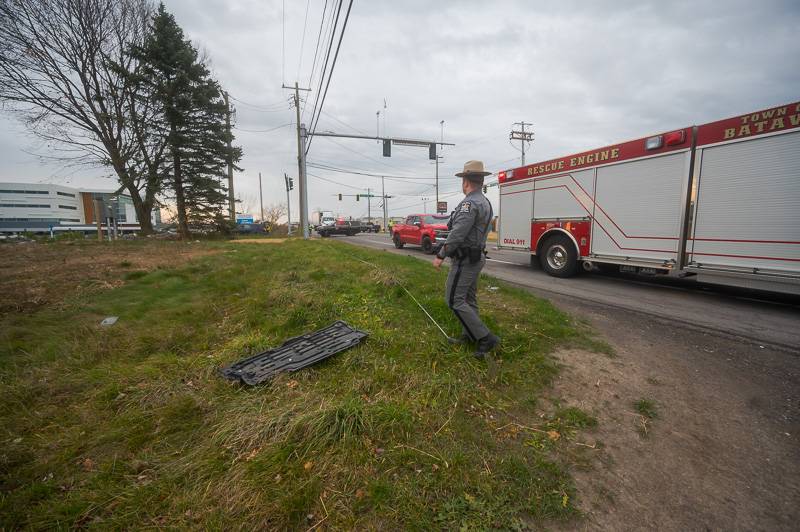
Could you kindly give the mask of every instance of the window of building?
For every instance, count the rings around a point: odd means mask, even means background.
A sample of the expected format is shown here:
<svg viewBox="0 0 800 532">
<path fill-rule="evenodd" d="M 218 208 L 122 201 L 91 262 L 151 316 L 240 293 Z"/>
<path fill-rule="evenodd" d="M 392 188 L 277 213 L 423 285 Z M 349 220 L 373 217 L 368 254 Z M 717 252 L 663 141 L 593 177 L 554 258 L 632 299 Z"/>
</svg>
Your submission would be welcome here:
<svg viewBox="0 0 800 532">
<path fill-rule="evenodd" d="M 51 204 L 0 204 L 0 208 L 51 208 Z"/>
<path fill-rule="evenodd" d="M 41 194 L 48 195 L 49 193 L 48 191 L 34 190 L 0 190 L 0 193 L 15 194 Z"/>
<path fill-rule="evenodd" d="M 0 222 L 76 222 L 76 223 L 81 221 L 79 219 L 63 218 L 58 219 L 54 218 L 24 218 L 4 217 L 0 217 Z"/>
<path fill-rule="evenodd" d="M 75 194 L 58 191 L 57 190 L 57 195 L 69 197 L 75 198 Z"/>
<path fill-rule="evenodd" d="M 63 205 L 58 205 L 58 207 L 62 209 L 77 210 L 77 207 L 73 206 Z"/>
</svg>

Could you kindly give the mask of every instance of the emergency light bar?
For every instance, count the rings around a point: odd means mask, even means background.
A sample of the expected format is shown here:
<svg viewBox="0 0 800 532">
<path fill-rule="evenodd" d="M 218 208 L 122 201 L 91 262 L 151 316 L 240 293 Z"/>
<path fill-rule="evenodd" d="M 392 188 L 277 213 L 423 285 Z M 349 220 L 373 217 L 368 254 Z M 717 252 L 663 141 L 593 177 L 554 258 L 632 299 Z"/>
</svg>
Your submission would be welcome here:
<svg viewBox="0 0 800 532">
<path fill-rule="evenodd" d="M 685 142 L 685 130 L 679 130 L 668 133 L 648 138 L 645 142 L 645 147 L 648 151 L 660 148 L 664 146 L 670 146 L 679 145 Z"/>
</svg>

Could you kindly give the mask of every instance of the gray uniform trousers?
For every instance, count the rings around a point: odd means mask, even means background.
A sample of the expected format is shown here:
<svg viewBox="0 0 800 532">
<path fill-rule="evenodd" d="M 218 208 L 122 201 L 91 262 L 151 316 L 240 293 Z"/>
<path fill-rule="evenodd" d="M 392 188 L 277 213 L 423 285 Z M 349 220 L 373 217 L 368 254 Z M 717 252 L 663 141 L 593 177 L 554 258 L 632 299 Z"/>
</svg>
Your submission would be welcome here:
<svg viewBox="0 0 800 532">
<path fill-rule="evenodd" d="M 490 331 L 480 319 L 477 301 L 477 285 L 480 273 L 486 263 L 483 254 L 479 262 L 471 263 L 468 258 L 460 259 L 453 257 L 447 280 L 445 297 L 448 305 L 461 322 L 465 333 L 475 341 L 488 335 Z"/>
</svg>

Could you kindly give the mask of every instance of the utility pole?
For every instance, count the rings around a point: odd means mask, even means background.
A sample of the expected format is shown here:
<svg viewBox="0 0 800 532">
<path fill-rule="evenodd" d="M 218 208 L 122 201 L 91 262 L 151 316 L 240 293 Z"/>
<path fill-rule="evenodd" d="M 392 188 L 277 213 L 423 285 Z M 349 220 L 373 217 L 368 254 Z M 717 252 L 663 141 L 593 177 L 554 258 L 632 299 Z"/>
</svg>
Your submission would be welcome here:
<svg viewBox="0 0 800 532">
<path fill-rule="evenodd" d="M 372 197 L 370 188 L 367 188 L 367 192 L 368 192 L 367 196 L 368 208 L 368 223 L 372 223 L 371 220 L 371 197 Z"/>
<path fill-rule="evenodd" d="M 383 227 L 385 233 L 388 225 L 387 214 L 387 198 L 385 192 L 385 181 L 383 176 L 381 177 L 382 183 L 382 188 L 383 210 Z"/>
<path fill-rule="evenodd" d="M 525 132 L 525 126 L 532 126 L 532 123 L 527 123 L 523 121 L 512 124 L 522 127 L 520 130 L 512 130 L 509 138 L 512 140 L 521 140 L 521 166 L 525 166 L 525 143 L 534 141 L 534 135 L 533 131 Z"/>
<path fill-rule="evenodd" d="M 262 181 L 261 172 L 259 172 L 259 187 L 260 209 L 260 220 L 263 225 L 264 222 L 264 215 L 263 200 Z"/>
<path fill-rule="evenodd" d="M 438 211 L 439 193 L 439 156 L 440 155 L 436 154 L 435 165 L 436 169 L 435 174 L 435 183 L 436 199 L 437 209 Z M 444 120 L 440 121 L 441 134 L 440 143 L 443 148 L 443 128 Z"/>
<path fill-rule="evenodd" d="M 303 233 L 305 239 L 309 238 L 308 223 L 307 196 L 307 185 L 305 167 L 305 149 L 307 137 L 305 125 L 300 123 L 300 103 L 299 90 L 310 91 L 310 89 L 300 88 L 297 81 L 293 87 L 282 85 L 283 89 L 294 89 L 294 104 L 296 111 L 297 143 L 298 145 L 298 179 L 299 183 L 300 223 Z"/>
<path fill-rule="evenodd" d="M 287 235 L 291 235 L 291 219 L 290 196 L 290 192 L 293 188 L 293 184 L 292 184 L 291 180 L 286 173 L 284 174 L 285 180 L 285 185 L 287 196 Z"/>
<path fill-rule="evenodd" d="M 300 164 L 301 174 L 299 178 L 300 212 L 300 223 L 302 224 L 304 240 L 310 238 L 308 223 L 308 206 L 307 191 L 306 166 L 305 149 L 306 151 L 307 133 L 305 124 L 300 124 L 301 140 Z"/>
<path fill-rule="evenodd" d="M 227 142 L 227 160 L 228 182 L 229 215 L 232 222 L 235 223 L 235 204 L 233 178 L 233 165 L 231 139 L 231 114 L 229 100 L 229 96 L 227 92 L 223 92 L 223 95 L 226 107 L 226 120 Z"/>
<path fill-rule="evenodd" d="M 437 205 L 438 207 L 439 195 L 439 158 L 438 153 L 435 158 L 435 192 Z"/>
</svg>

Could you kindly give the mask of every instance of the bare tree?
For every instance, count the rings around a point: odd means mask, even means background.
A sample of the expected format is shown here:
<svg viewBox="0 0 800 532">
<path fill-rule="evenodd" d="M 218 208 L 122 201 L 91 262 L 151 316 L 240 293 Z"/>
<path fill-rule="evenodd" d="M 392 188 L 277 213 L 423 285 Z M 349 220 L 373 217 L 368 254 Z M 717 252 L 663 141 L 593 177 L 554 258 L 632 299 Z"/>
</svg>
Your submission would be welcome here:
<svg viewBox="0 0 800 532">
<path fill-rule="evenodd" d="M 260 203 L 257 195 L 247 193 L 243 194 L 240 194 L 237 200 L 238 206 L 236 211 L 247 214 L 254 214 L 256 218 L 260 216 Z"/>
<path fill-rule="evenodd" d="M 286 204 L 282 203 L 277 204 L 271 204 L 264 209 L 264 218 L 263 222 L 268 231 L 272 231 L 282 217 L 286 216 L 287 212 Z"/>
<path fill-rule="evenodd" d="M 130 73 L 136 71 L 136 63 L 128 52 L 131 46 L 142 43 L 147 33 L 152 9 L 149 0 L 0 0 L 0 99 L 25 122 L 32 132 L 53 145 L 60 159 L 69 164 L 86 164 L 110 167 L 120 183 L 130 193 L 143 233 L 152 232 L 151 213 L 160 184 L 153 165 L 143 158 L 143 149 L 154 157 L 160 157 L 163 150 L 152 138 L 145 139 L 137 111 L 136 83 Z M 149 111 L 144 109 L 139 112 L 147 115 Z"/>
</svg>

